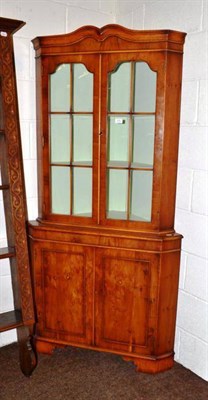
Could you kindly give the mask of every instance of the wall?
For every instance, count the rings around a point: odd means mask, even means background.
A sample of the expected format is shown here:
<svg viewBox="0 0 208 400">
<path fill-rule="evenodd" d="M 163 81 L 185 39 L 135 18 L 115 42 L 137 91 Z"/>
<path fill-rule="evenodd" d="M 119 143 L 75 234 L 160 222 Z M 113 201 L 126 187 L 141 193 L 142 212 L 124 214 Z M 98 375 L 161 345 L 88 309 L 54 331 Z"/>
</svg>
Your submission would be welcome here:
<svg viewBox="0 0 208 400">
<path fill-rule="evenodd" d="M 35 103 L 35 72 L 34 51 L 30 40 L 37 36 L 69 32 L 83 25 L 88 24 L 100 26 L 114 22 L 115 10 L 115 2 L 102 0 L 40 0 L 36 0 L 32 1 L 28 0 L 0 0 L 0 16 L 22 20 L 26 22 L 25 26 L 15 34 L 14 41 L 18 94 L 24 166 L 28 211 L 29 219 L 35 219 L 37 216 L 37 180 L 36 157 L 36 133 L 35 120 L 36 116 Z M 1 259 L 0 266 L 0 313 L 13 309 L 13 303 L 9 265 L 7 261 Z M 2 197 L 0 197 L 0 247 L 6 246 L 5 237 L 6 236 Z M 16 340 L 16 331 L 8 331 L 0 334 L 0 347 Z"/>
<path fill-rule="evenodd" d="M 22 19 L 28 24 L 15 35 L 15 57 L 16 61 L 21 128 L 29 219 L 37 217 L 36 151 L 35 115 L 34 54 L 30 41 L 37 35 L 43 35 L 68 32 L 84 24 L 90 24 L 101 26 L 115 21 L 128 27 L 138 29 L 156 29 L 165 28 L 182 30 L 188 33 L 185 46 L 184 63 L 180 145 L 177 194 L 176 230 L 184 235 L 181 268 L 176 339 L 175 349 L 176 353 L 176 360 L 208 381 L 208 343 L 207 330 L 208 298 L 207 282 L 208 268 L 206 263 L 208 238 L 206 230 L 207 224 L 207 171 L 208 167 L 206 150 L 207 146 L 207 73 L 208 69 L 207 62 L 207 0 L 168 0 L 164 1 L 136 0 L 92 0 L 16 1 L 0 0 L 0 16 Z M 4 265 L 0 270 L 2 285 L 0 289 L 0 312 L 12 309 L 11 285 L 8 265 Z M 11 331 L 0 334 L 0 346 L 15 340 L 15 333 Z M 0 245 L 4 244 L 3 221 L 0 221 Z M 0 215 L 2 215 L 2 202 L 0 198 Z"/>
<path fill-rule="evenodd" d="M 180 139 L 177 196 L 177 204 L 175 224 L 176 230 L 184 235 L 182 246 L 183 250 L 181 261 L 180 288 L 179 294 L 175 351 L 175 360 L 182 364 L 208 381 L 208 267 L 207 262 L 208 230 L 208 146 L 208 119 L 208 66 L 207 57 L 208 41 L 207 28 L 208 2 L 204 0 L 169 0 L 163 1 L 137 0 L 124 0 L 116 2 L 116 23 L 135 29 L 159 29 L 163 28 L 180 30 L 188 33 L 185 45 L 184 57 Z"/>
</svg>

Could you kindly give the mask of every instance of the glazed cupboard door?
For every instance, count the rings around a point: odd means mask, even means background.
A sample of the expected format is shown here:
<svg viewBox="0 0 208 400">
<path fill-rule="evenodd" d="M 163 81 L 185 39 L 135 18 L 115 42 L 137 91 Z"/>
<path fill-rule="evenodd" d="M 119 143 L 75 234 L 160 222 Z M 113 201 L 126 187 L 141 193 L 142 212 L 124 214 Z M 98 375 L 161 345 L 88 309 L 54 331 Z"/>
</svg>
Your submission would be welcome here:
<svg viewBox="0 0 208 400">
<path fill-rule="evenodd" d="M 95 340 L 96 346 L 106 349 L 116 350 L 125 353 L 137 353 L 150 354 L 153 349 L 154 341 L 157 304 L 156 303 L 159 261 L 158 257 L 132 251 L 105 249 L 96 249 L 96 285 L 95 330 Z"/>
<path fill-rule="evenodd" d="M 92 313 L 93 307 L 92 302 L 93 280 L 93 249 L 86 247 L 46 242 L 44 243 L 35 243 L 32 247 L 32 252 L 33 256 L 36 260 L 36 268 L 34 272 L 35 294 L 37 313 L 37 336 L 41 336 L 50 339 L 72 343 L 83 344 L 91 344 L 92 340 Z"/>
<path fill-rule="evenodd" d="M 42 125 L 43 136 L 39 144 L 39 150 L 43 163 L 43 167 L 39 174 L 42 178 L 40 183 L 44 196 L 40 196 L 40 213 L 48 220 L 65 223 L 93 223 L 96 219 L 97 202 L 98 142 L 98 58 L 90 56 L 85 57 L 81 56 L 54 57 L 44 59 L 42 65 L 42 80 L 43 116 Z"/>
<path fill-rule="evenodd" d="M 101 150 L 101 197 L 102 201 L 101 218 L 101 223 L 105 225 L 128 227 L 141 227 L 152 228 L 157 222 L 157 211 L 159 196 L 157 189 L 159 182 L 158 174 L 154 173 L 155 168 L 158 168 L 160 153 L 155 151 L 159 147 L 158 134 L 158 125 L 159 117 L 157 101 L 157 97 L 161 89 L 161 64 L 150 55 L 124 54 L 117 55 L 113 54 L 103 56 L 102 67 L 103 75 L 102 92 L 102 126 L 103 130 Z"/>
</svg>

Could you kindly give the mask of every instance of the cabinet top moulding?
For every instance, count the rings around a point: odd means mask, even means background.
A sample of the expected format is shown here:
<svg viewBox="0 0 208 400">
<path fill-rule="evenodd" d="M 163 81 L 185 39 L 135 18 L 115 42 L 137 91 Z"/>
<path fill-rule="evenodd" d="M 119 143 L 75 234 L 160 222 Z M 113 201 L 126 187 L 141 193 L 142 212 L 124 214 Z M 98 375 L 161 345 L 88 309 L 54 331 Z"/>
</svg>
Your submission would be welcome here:
<svg viewBox="0 0 208 400">
<path fill-rule="evenodd" d="M 169 51 L 183 53 L 183 46 L 185 39 L 186 33 L 172 30 L 134 30 L 126 28 L 116 24 L 111 24 L 100 28 L 93 26 L 85 26 L 78 29 L 71 33 L 47 36 L 37 37 L 32 41 L 36 52 L 36 57 L 43 55 L 53 55 L 74 53 L 72 52 L 77 50 L 76 45 L 79 44 L 79 51 L 80 53 L 113 52 L 125 52 L 124 43 L 126 41 L 126 50 L 129 51 L 141 50 L 146 52 L 151 51 Z M 122 42 L 122 48 L 118 45 Z"/>
<path fill-rule="evenodd" d="M 5 32 L 10 34 L 14 34 L 17 31 L 26 24 L 25 23 L 25 22 L 13 19 L 11 19 L 0 17 L 0 34 L 1 36 L 3 31 L 3 33 Z"/>
</svg>

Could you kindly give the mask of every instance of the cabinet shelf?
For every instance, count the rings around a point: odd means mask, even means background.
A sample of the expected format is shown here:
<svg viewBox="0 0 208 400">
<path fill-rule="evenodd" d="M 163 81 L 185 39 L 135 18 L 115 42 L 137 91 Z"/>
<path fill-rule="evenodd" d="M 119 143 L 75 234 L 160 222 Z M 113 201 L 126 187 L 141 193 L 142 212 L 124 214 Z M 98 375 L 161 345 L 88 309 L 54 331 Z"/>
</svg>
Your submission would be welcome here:
<svg viewBox="0 0 208 400">
<path fill-rule="evenodd" d="M 81 167 L 92 167 L 92 161 L 74 161 L 76 162 L 72 162 L 72 166 Z"/>
<path fill-rule="evenodd" d="M 22 314 L 21 313 L 19 310 L 15 310 L 11 311 L 0 314 L 0 332 L 3 332 L 8 330 L 17 328 L 21 326 L 23 326 Z"/>
<path fill-rule="evenodd" d="M 85 212 L 87 213 L 82 212 L 84 213 L 80 213 L 74 214 L 75 218 L 76 216 L 79 217 L 87 217 L 87 218 L 91 217 L 91 213 L 87 212 L 89 213 Z"/>
<path fill-rule="evenodd" d="M 0 190 L 8 190 L 9 189 L 9 185 L 0 185 Z"/>
<path fill-rule="evenodd" d="M 10 258 L 15 257 L 15 248 L 13 247 L 6 247 L 4 248 L 0 248 L 0 259 Z"/>
<path fill-rule="evenodd" d="M 108 168 L 117 169 L 127 169 L 142 170 L 153 170 L 153 165 L 149 164 L 142 163 L 138 163 L 134 162 L 129 165 L 130 164 L 126 161 L 109 161 L 107 165 Z"/>
<path fill-rule="evenodd" d="M 77 111 L 50 111 L 50 114 L 53 115 L 76 115 L 80 116 L 79 115 L 83 116 L 84 115 L 92 115 L 92 111 L 79 111 L 81 112 Z"/>
<path fill-rule="evenodd" d="M 157 113 L 153 112 L 143 112 L 129 111 L 131 112 L 123 111 L 124 112 L 116 111 L 109 111 L 108 114 L 109 116 L 113 116 L 124 115 L 122 116 L 129 115 L 147 116 L 145 115 L 150 116 L 148 115 L 153 116 Z"/>
<path fill-rule="evenodd" d="M 112 210 L 107 213 L 107 217 L 110 219 L 122 220 L 126 220 L 127 218 L 127 212 L 122 211 L 118 211 Z M 133 214 L 130 215 L 130 220 L 135 221 L 147 222 L 149 221 L 148 218 L 144 218 L 144 217 Z"/>
<path fill-rule="evenodd" d="M 70 163 L 68 162 L 53 162 L 52 161 L 51 166 L 64 167 L 62 166 L 67 167 L 75 166 L 78 167 L 92 167 L 92 161 L 77 161 L 75 162 Z"/>
</svg>

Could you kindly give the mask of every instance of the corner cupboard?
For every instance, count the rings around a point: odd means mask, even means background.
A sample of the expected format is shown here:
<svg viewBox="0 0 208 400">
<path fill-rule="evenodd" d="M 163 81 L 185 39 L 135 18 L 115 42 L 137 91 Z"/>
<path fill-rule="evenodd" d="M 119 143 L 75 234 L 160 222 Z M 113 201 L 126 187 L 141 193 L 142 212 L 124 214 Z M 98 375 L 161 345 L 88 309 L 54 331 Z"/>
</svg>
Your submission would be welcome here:
<svg viewBox="0 0 208 400">
<path fill-rule="evenodd" d="M 36 53 L 39 213 L 38 220 L 29 222 L 29 232 L 37 316 L 36 343 L 39 352 L 51 352 L 55 347 L 70 345 L 120 354 L 123 358 L 134 362 L 139 371 L 154 373 L 172 367 L 181 241 L 181 235 L 174 232 L 175 197 L 178 149 L 183 48 L 185 33 L 167 30 L 137 31 L 127 29 L 118 25 L 107 25 L 100 29 L 92 26 L 85 26 L 69 34 L 35 38 L 33 42 Z"/>
</svg>

